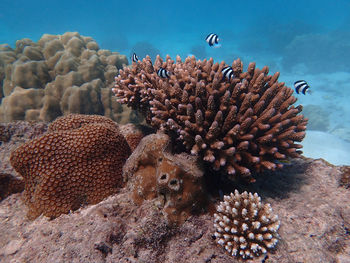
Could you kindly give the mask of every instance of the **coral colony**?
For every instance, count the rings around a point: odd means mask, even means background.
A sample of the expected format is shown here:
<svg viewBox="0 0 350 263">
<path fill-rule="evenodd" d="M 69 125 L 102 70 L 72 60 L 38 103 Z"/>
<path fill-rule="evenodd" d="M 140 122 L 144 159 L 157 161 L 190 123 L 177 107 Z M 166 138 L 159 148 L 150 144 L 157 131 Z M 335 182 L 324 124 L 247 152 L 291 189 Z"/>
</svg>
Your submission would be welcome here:
<svg viewBox="0 0 350 263">
<path fill-rule="evenodd" d="M 50 124 L 48 132 L 39 138 L 29 141 L 12 152 L 10 160 L 13 167 L 24 179 L 25 183 L 24 201 L 29 206 L 28 217 L 33 219 L 42 214 L 49 217 L 54 218 L 63 213 L 67 213 L 71 210 L 75 210 L 84 204 L 94 204 L 99 202 L 109 195 L 116 193 L 117 188 L 122 186 L 122 169 L 123 165 L 130 154 L 130 149 L 124 137 L 119 131 L 116 123 L 106 117 L 94 115 L 80 115 L 76 114 L 59 118 Z"/>
<path fill-rule="evenodd" d="M 260 197 L 255 192 L 255 194 L 244 192 L 241 194 L 235 189 L 235 193 L 225 196 L 223 201 L 217 206 L 217 213 L 214 214 L 214 226 L 216 230 L 215 235 L 217 243 L 225 248 L 226 251 L 233 256 L 240 257 L 244 259 L 253 258 L 253 256 L 258 256 L 267 253 L 267 250 L 273 248 L 277 243 L 277 231 L 279 228 L 280 223 L 277 216 L 272 214 L 272 207 L 268 204 L 262 205 Z"/>
<path fill-rule="evenodd" d="M 136 204 L 140 204 L 145 200 L 163 198 L 163 214 L 169 223 L 180 224 L 196 211 L 201 211 L 206 207 L 207 194 L 204 182 L 204 170 L 199 161 L 204 161 L 214 170 L 226 175 L 231 179 L 241 178 L 254 183 L 254 175 L 266 169 L 273 170 L 283 167 L 283 161 L 290 157 L 300 157 L 300 143 L 305 135 L 307 120 L 300 114 L 302 107 L 293 105 L 296 101 L 292 90 L 282 82 L 278 82 L 279 72 L 269 76 L 269 67 L 256 68 L 254 62 L 248 65 L 247 71 L 243 72 L 243 64 L 239 58 L 230 66 L 224 63 L 214 63 L 212 59 L 201 61 L 189 56 L 183 62 L 178 55 L 175 63 L 168 55 L 164 61 L 158 56 L 153 64 L 149 56 L 140 61 L 134 53 L 131 67 L 125 67 L 115 79 L 114 92 L 119 102 L 142 112 L 151 126 L 160 131 L 141 140 L 143 133 L 124 133 L 113 120 L 102 116 L 73 114 L 59 118 L 49 125 L 47 133 L 24 144 L 12 152 L 10 161 L 15 170 L 24 178 L 25 188 L 23 196 L 29 208 L 28 217 L 35 218 L 42 214 L 54 218 L 86 204 L 94 204 L 117 191 L 126 182 Z M 277 244 L 278 217 L 273 215 L 269 204 L 262 205 L 259 195 L 245 192 L 241 194 L 237 191 L 224 197 L 224 201 L 220 203 L 214 216 L 216 230 L 215 235 L 217 244 L 222 245 L 230 255 L 245 259 L 264 254 Z M 77 55 L 88 52 L 83 47 L 91 44 L 71 35 L 66 35 L 69 39 L 82 45 Z M 62 45 L 61 40 L 47 36 L 49 44 L 44 45 L 44 55 L 50 51 L 54 54 L 57 48 L 52 47 L 45 52 L 45 45 Z M 184 151 L 179 154 L 172 154 L 171 145 Z M 217 43 L 214 34 L 208 43 Z M 42 116 L 39 109 L 34 114 Z M 39 47 L 33 44 L 33 50 Z"/>
<path fill-rule="evenodd" d="M 307 121 L 301 113 L 302 105 L 295 107 L 296 98 L 292 96 L 293 90 L 285 86 L 284 82 L 278 82 L 279 73 L 268 75 L 269 70 L 266 65 L 261 70 L 255 67 L 255 63 L 250 63 L 246 72 L 243 72 L 243 64 L 240 59 L 235 60 L 229 70 L 224 62 L 214 64 L 213 59 L 205 60 L 197 60 L 193 57 L 187 57 L 184 63 L 178 55 L 175 63 L 168 55 L 164 62 L 158 55 L 153 65 L 152 60 L 148 56 L 141 61 L 133 62 L 132 67 L 123 69 L 115 79 L 115 87 L 113 91 L 116 95 L 120 103 L 124 103 L 133 108 L 139 110 L 145 114 L 147 122 L 157 129 L 161 129 L 167 133 L 174 139 L 181 141 L 189 153 L 200 156 L 203 160 L 209 163 L 214 170 L 225 172 L 230 178 L 241 177 L 251 182 L 255 180 L 251 174 L 265 169 L 274 170 L 284 165 L 277 160 L 284 160 L 289 157 L 299 157 L 302 152 L 298 149 L 303 147 L 298 143 L 304 138 Z M 161 68 L 170 73 L 165 77 L 160 77 L 157 73 Z"/>
<path fill-rule="evenodd" d="M 128 63 L 126 56 L 108 50 L 100 49 L 97 43 L 90 37 L 83 36 L 76 32 L 68 32 L 62 35 L 53 35 L 45 34 L 36 42 L 26 39 L 16 41 L 16 48 L 4 47 L 0 53 L 0 82 L 2 86 L 0 93 L 0 122 L 6 122 L 15 120 L 38 121 L 52 121 L 58 117 L 69 113 L 96 114 L 104 115 L 118 122 L 120 117 L 116 105 L 111 95 L 110 85 L 113 85 L 114 77 L 122 67 Z"/>
</svg>

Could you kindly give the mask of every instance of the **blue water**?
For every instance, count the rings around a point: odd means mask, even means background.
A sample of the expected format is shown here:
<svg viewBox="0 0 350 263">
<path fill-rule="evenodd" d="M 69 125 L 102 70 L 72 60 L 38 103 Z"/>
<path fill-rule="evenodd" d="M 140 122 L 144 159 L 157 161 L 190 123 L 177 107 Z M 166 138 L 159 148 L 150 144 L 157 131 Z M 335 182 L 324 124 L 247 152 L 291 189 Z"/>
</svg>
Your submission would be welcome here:
<svg viewBox="0 0 350 263">
<path fill-rule="evenodd" d="M 95 39 L 101 48 L 116 51 L 129 57 L 135 51 L 141 59 L 147 53 L 153 57 L 157 54 L 174 56 L 178 54 L 184 57 L 191 53 L 200 59 L 212 57 L 217 61 L 225 60 L 229 64 L 239 56 L 246 64 L 254 60 L 259 68 L 268 64 L 272 73 L 276 71 L 281 72 L 280 80 L 292 87 L 295 80 L 306 79 L 311 86 L 312 94 L 297 95 L 299 104 L 318 106 L 325 114 L 307 116 L 311 119 L 318 120 L 327 115 L 329 122 L 322 132 L 340 139 L 346 146 L 350 145 L 350 106 L 348 102 L 350 97 L 350 0 L 322 1 L 318 0 L 232 1 L 160 1 L 153 0 L 145 1 L 47 1 L 19 1 L 1 0 L 0 19 L 0 44 L 7 43 L 13 47 L 18 39 L 29 38 L 36 42 L 44 34 L 62 34 L 68 31 L 76 31 L 85 36 L 90 36 Z M 209 33 L 219 34 L 221 48 L 210 48 L 204 40 Z M 349 151 L 345 157 L 336 157 L 342 163 L 350 164 Z M 333 139 L 320 140 L 319 144 L 329 143 L 332 149 Z M 312 157 L 317 157 L 311 146 L 306 151 Z"/>
</svg>

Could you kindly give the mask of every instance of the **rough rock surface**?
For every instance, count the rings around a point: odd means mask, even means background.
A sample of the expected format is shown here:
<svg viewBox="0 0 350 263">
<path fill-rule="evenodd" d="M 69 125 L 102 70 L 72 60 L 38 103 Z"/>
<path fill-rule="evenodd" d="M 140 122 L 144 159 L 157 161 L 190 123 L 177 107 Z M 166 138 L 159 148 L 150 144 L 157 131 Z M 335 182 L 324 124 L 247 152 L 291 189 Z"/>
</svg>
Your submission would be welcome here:
<svg viewBox="0 0 350 263">
<path fill-rule="evenodd" d="M 125 191 L 107 199 L 100 203 L 50 221 L 42 216 L 33 221 L 25 220 L 26 207 L 17 193 L 0 202 L 0 231 L 2 235 L 0 242 L 0 262 L 136 262 L 239 262 L 226 254 L 222 248 L 216 246 L 212 237 L 213 231 L 213 220 L 210 214 L 192 217 L 178 228 L 168 229 L 160 210 L 150 201 L 146 201 L 139 208 L 132 203 L 129 194 Z M 313 161 L 298 160 L 277 174 L 265 174 L 249 189 L 260 193 L 264 200 L 270 203 L 282 222 L 279 232 L 281 239 L 274 254 L 269 254 L 269 262 L 350 262 L 350 217 L 349 190 L 339 186 L 339 169 L 328 165 L 321 160 Z M 263 257 L 247 262 L 262 262 Z"/>
<path fill-rule="evenodd" d="M 184 224 L 177 228 L 169 228 L 161 212 L 152 200 L 143 202 L 141 206 L 133 205 L 129 192 L 123 190 L 116 195 L 112 196 L 98 204 L 79 209 L 73 213 L 61 216 L 51 221 L 42 215 L 33 221 L 26 220 L 27 208 L 21 200 L 21 194 L 13 194 L 0 203 L 0 262 L 95 262 L 146 263 L 200 262 L 223 263 L 241 262 L 226 254 L 223 249 L 216 245 L 212 237 L 214 230 L 212 215 L 208 214 L 190 217 Z M 263 202 L 269 203 L 281 221 L 281 226 L 278 232 L 281 237 L 274 252 L 269 254 L 266 263 L 292 263 L 301 262 L 306 263 L 333 262 L 346 263 L 350 262 L 350 189 L 340 185 L 343 167 L 335 167 L 321 160 L 298 159 L 278 172 L 266 172 L 260 176 L 254 184 L 238 186 L 239 191 L 257 192 L 262 198 Z M 3 147 L 27 137 L 13 136 L 14 142 L 7 142 L 0 146 L 0 153 L 3 157 L 11 153 Z M 245 262 L 261 263 L 264 258 L 260 258 Z M 2 170 L 7 159 L 0 158 L 0 163 Z M 213 199 L 216 204 L 220 199 Z M 226 195 L 228 189 L 223 189 Z"/>
</svg>

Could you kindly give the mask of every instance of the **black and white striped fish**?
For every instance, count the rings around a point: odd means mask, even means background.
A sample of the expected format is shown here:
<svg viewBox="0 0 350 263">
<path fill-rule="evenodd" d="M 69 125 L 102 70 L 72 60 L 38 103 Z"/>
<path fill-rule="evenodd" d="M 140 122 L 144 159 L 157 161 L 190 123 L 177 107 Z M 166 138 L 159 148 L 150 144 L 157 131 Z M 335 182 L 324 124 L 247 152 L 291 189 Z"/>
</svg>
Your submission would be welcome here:
<svg viewBox="0 0 350 263">
<path fill-rule="evenodd" d="M 294 85 L 296 93 L 299 94 L 299 92 L 300 92 L 305 95 L 306 95 L 306 92 L 311 93 L 310 88 L 310 87 L 306 81 L 304 80 L 299 80 L 295 82 L 294 81 Z"/>
<path fill-rule="evenodd" d="M 132 58 L 132 62 L 138 62 L 139 60 L 137 55 L 135 54 L 137 53 L 133 53 Z"/>
<path fill-rule="evenodd" d="M 170 74 L 170 72 L 163 68 L 161 68 L 157 71 L 157 75 L 162 78 L 169 78 Z"/>
<path fill-rule="evenodd" d="M 218 46 L 218 44 L 219 38 L 217 34 L 212 33 L 208 35 L 205 40 L 206 40 L 206 41 L 209 45 L 210 46 Z"/>
<path fill-rule="evenodd" d="M 234 75 L 232 67 L 228 66 L 226 68 L 225 66 L 222 70 L 223 78 L 224 79 L 226 78 L 230 80 L 232 79 Z"/>
</svg>

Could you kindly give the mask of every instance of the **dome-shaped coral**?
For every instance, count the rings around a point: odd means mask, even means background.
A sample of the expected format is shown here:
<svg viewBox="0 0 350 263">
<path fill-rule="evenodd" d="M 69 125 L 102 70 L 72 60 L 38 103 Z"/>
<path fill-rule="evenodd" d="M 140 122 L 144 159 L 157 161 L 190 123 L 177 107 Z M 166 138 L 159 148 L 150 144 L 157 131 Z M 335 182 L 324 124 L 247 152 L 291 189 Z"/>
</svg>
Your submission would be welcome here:
<svg viewBox="0 0 350 263">
<path fill-rule="evenodd" d="M 293 90 L 278 82 L 279 72 L 268 76 L 268 66 L 261 69 L 255 68 L 255 63 L 250 63 L 247 72 L 243 72 L 243 63 L 238 59 L 233 62 L 232 67 L 233 76 L 231 79 L 223 78 L 222 70 L 227 65 L 223 62 L 214 64 L 213 59 L 201 61 L 189 56 L 183 63 L 178 56 L 175 63 L 168 55 L 165 62 L 158 56 L 154 65 L 148 56 L 141 62 L 133 63 L 132 68 L 125 68 L 116 79 L 114 92 L 120 102 L 146 113 L 147 120 L 153 127 L 164 130 L 175 139 L 181 141 L 191 154 L 198 155 L 211 164 L 214 170 L 223 170 L 231 176 L 236 175 L 252 181 L 251 173 L 268 169 L 273 170 L 283 165 L 275 160 L 299 156 L 301 145 L 295 143 L 304 139 L 307 120 L 301 115 L 297 115 L 303 110 L 301 106 L 295 107 L 291 105 L 297 101 L 293 95 Z M 165 69 L 170 73 L 170 78 L 160 78 L 156 72 L 161 68 Z"/>
<path fill-rule="evenodd" d="M 52 218 L 76 209 L 85 204 L 96 204 L 108 196 L 115 193 L 123 185 L 122 174 L 123 165 L 130 154 L 130 149 L 125 139 L 114 122 L 106 117 L 100 116 L 69 115 L 58 119 L 49 126 L 49 132 L 38 138 L 29 141 L 12 152 L 10 160 L 13 167 L 24 179 L 25 184 L 24 199 L 29 208 L 28 217 L 35 218 L 41 214 Z"/>
<path fill-rule="evenodd" d="M 217 213 L 214 214 L 214 226 L 216 229 L 215 235 L 217 243 L 225 248 L 227 252 L 233 256 L 240 257 L 244 259 L 253 258 L 254 256 L 258 256 L 275 246 L 278 240 L 277 237 L 277 231 L 279 228 L 280 223 L 277 216 L 272 214 L 272 209 L 270 204 L 262 205 L 260 197 L 255 192 L 255 194 L 244 192 L 241 195 L 236 189 L 234 193 L 224 197 L 224 201 L 217 206 Z"/>
<path fill-rule="evenodd" d="M 71 113 L 94 114 L 104 115 L 119 122 L 129 118 L 130 110 L 123 112 L 123 107 L 113 99 L 112 93 L 110 88 L 119 69 L 128 64 L 127 57 L 116 52 L 100 49 L 97 43 L 92 38 L 83 36 L 76 32 L 67 32 L 62 35 L 52 35 L 44 34 L 36 43 L 28 39 L 17 40 L 15 49 L 4 45 L 0 45 L 0 121 L 5 122 L 15 120 L 25 120 L 30 121 L 34 120 L 51 121 L 59 116 Z"/>
</svg>

